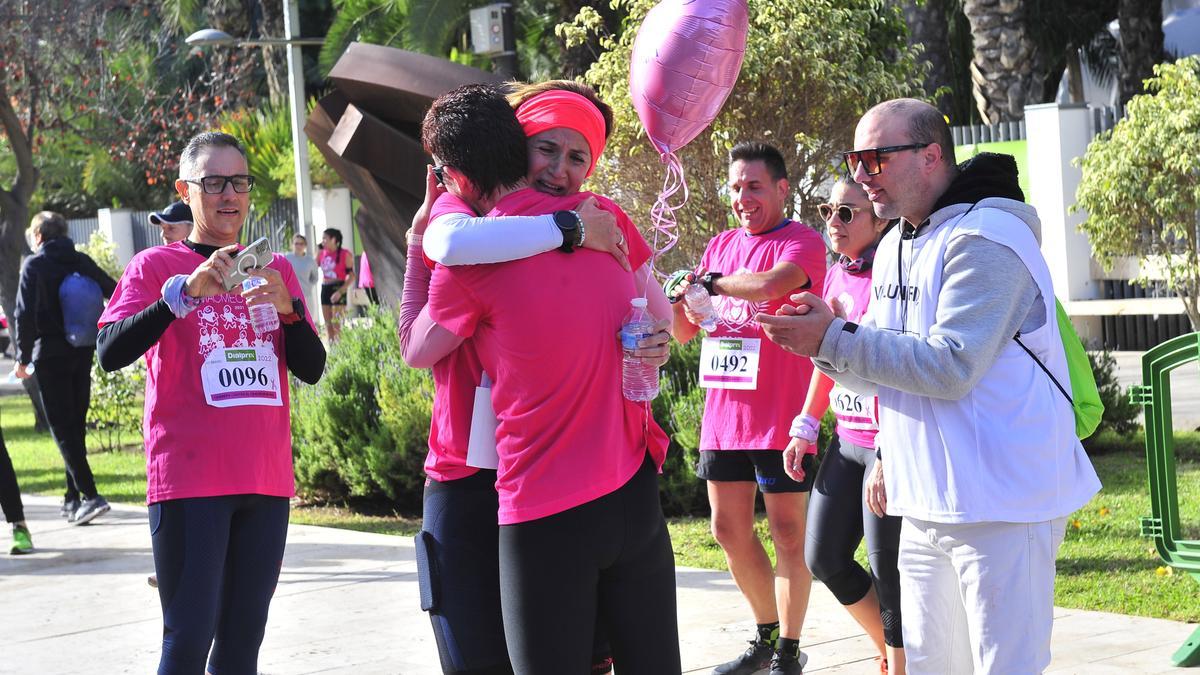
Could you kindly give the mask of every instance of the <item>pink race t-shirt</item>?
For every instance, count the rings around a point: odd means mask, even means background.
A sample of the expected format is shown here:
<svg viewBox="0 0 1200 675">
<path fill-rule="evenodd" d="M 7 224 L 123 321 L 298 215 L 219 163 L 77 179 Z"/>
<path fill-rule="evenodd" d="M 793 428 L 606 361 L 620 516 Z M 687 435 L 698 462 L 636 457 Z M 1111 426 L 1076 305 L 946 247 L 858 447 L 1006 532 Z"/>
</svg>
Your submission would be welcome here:
<svg viewBox="0 0 1200 675">
<path fill-rule="evenodd" d="M 173 320 L 161 337 L 146 353 L 147 367 L 143 426 L 147 461 L 147 504 L 168 500 L 234 494 L 257 494 L 286 497 L 294 495 L 288 380 L 281 328 L 259 337 L 250 324 L 246 303 L 238 293 L 232 292 L 208 298 L 185 318 Z M 206 359 L 218 348 L 265 346 L 274 352 L 282 406 L 249 405 L 219 408 L 207 404 L 200 371 Z M 180 242 L 141 251 L 129 262 L 99 322 L 102 326 L 131 316 L 159 301 L 164 282 L 175 274 L 189 274 L 206 259 Z M 280 273 L 292 297 L 304 297 L 290 264 L 282 255 L 275 254 L 268 267 Z"/>
<path fill-rule="evenodd" d="M 794 293 L 805 290 L 821 295 L 826 271 L 826 251 L 823 239 L 815 230 L 799 222 L 786 220 L 781 226 L 758 235 L 750 235 L 742 228 L 724 231 L 711 240 L 701 260 L 704 269 L 726 275 L 766 272 L 782 262 L 794 264 L 804 271 L 811 283 L 803 289 L 794 289 L 774 300 L 754 302 L 727 296 L 713 296 L 714 309 L 723 322 L 708 337 L 740 337 L 760 340 L 760 348 L 757 389 L 752 390 L 708 389 L 701 431 L 700 450 L 783 449 L 788 443 L 791 420 L 805 399 L 813 367 L 810 359 L 788 353 L 768 339 L 753 317 L 760 312 L 772 314 Z"/>
<path fill-rule="evenodd" d="M 352 256 L 349 250 L 344 248 L 338 250 L 335 255 L 322 247 L 318 256 L 318 265 L 321 271 L 323 284 L 330 284 L 344 281 L 348 275 L 348 268 Z"/>
<path fill-rule="evenodd" d="M 456 480 L 473 474 L 478 470 L 466 465 L 466 460 L 475 391 L 484 371 L 473 338 L 466 338 L 460 346 L 432 367 L 435 392 L 429 439 L 429 450 L 424 467 L 428 477 L 441 482 Z M 590 196 L 595 196 L 600 207 L 613 213 L 630 246 L 630 259 L 635 269 L 649 259 L 650 250 L 627 215 L 612 200 L 587 193 L 562 198 L 567 205 L 555 208 L 572 208 Z M 447 214 L 476 215 L 468 204 L 451 193 L 443 193 L 431 208 L 430 221 Z M 519 212 L 509 208 L 509 202 L 502 201 L 490 215 L 541 215 L 545 213 L 536 210 Z M 523 202 L 510 202 L 516 206 L 528 206 Z"/>
<path fill-rule="evenodd" d="M 621 352 L 617 335 L 635 292 L 634 279 L 608 254 L 584 249 L 568 254 L 556 251 L 499 264 L 435 268 L 428 303 L 432 319 L 458 336 L 473 338 L 483 367 L 494 376 L 492 399 L 497 416 L 499 519 L 501 525 L 530 521 L 564 511 L 617 490 L 633 476 L 648 453 L 661 468 L 668 440 L 645 407 L 626 401 L 621 392 Z M 529 215 L 571 208 L 588 194 L 556 198 L 526 188 L 506 196 L 489 215 Z M 624 231 L 632 247 L 649 249 L 635 228 Z"/>
<path fill-rule="evenodd" d="M 878 402 L 875 396 L 859 396 L 835 384 L 830 398 L 837 420 L 837 433 L 844 440 L 860 447 L 873 448 L 878 430 Z M 829 270 L 825 278 L 825 287 L 823 298 L 827 303 L 837 300 L 845 311 L 847 321 L 857 321 L 865 314 L 871 298 L 871 272 L 851 273 L 835 263 Z"/>
</svg>

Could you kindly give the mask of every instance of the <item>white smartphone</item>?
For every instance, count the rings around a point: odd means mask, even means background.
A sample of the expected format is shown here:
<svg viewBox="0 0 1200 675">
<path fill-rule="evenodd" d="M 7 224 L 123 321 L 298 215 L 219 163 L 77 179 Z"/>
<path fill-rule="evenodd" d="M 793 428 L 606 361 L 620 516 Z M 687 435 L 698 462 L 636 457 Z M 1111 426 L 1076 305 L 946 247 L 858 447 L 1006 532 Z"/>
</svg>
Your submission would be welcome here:
<svg viewBox="0 0 1200 675">
<path fill-rule="evenodd" d="M 269 242 L 266 237 L 261 237 L 239 252 L 233 259 L 234 270 L 226 277 L 225 282 L 226 289 L 230 290 L 240 286 L 249 275 L 248 270 L 267 266 L 271 261 L 273 256 Z"/>
</svg>

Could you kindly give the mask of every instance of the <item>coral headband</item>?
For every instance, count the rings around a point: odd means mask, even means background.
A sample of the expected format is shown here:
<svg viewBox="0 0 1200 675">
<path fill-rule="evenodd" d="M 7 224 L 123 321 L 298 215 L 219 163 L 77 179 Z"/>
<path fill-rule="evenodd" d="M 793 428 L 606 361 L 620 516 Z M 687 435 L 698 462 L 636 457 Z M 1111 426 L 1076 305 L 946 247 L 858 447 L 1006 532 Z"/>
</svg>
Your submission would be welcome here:
<svg viewBox="0 0 1200 675">
<path fill-rule="evenodd" d="M 587 176 L 591 175 L 599 158 L 605 147 L 605 127 L 603 115 L 594 104 L 582 95 L 567 90 L 551 90 L 535 95 L 517 107 L 516 116 L 528 138 L 547 130 L 557 128 L 567 128 L 578 132 L 585 137 L 591 155 L 591 163 L 588 169 Z"/>
</svg>

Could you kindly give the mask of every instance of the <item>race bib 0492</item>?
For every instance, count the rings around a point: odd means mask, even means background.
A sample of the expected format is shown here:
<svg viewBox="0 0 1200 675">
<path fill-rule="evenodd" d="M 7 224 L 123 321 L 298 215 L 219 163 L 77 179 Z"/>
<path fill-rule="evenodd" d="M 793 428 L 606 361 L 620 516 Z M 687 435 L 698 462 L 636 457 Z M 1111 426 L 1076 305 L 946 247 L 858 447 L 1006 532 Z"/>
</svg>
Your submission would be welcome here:
<svg viewBox="0 0 1200 675">
<path fill-rule="evenodd" d="M 216 349 L 208 357 L 201 368 L 202 383 L 207 403 L 212 406 L 221 408 L 252 405 L 265 406 L 282 406 L 282 401 L 277 360 L 272 347 L 251 347 Z"/>
<path fill-rule="evenodd" d="M 726 389 L 753 390 L 757 388 L 758 370 L 761 342 L 761 338 L 705 338 L 702 343 L 699 374 L 699 383 L 701 387 Z"/>
</svg>

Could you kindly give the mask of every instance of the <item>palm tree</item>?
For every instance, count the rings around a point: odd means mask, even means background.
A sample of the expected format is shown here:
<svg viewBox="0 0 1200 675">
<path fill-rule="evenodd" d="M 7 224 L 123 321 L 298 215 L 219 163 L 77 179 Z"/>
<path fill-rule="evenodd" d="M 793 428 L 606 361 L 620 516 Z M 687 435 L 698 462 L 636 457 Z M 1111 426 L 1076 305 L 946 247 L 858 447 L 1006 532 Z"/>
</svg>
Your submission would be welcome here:
<svg viewBox="0 0 1200 675">
<path fill-rule="evenodd" d="M 936 99 L 935 104 L 943 114 L 952 119 L 956 119 L 950 46 L 950 2 L 946 0 L 904 0 L 901 5 L 909 32 L 909 45 L 920 44 L 924 49 L 919 61 L 929 66 L 923 85 L 926 95 L 933 97 L 942 87 L 946 88 Z"/>
<path fill-rule="evenodd" d="M 982 119 L 989 124 L 1023 119 L 1024 107 L 1029 99 L 1034 71 L 1035 46 L 1026 28 L 1026 9 L 1024 0 L 963 0 L 963 10 L 971 25 L 974 57 L 970 65 L 975 103 Z"/>
<path fill-rule="evenodd" d="M 1163 60 L 1164 44 L 1162 4 L 1160 0 L 1120 0 L 1118 14 L 1120 33 L 1120 98 L 1122 106 L 1133 96 L 1143 93 L 1143 81 L 1153 75 L 1153 66 Z"/>
</svg>

